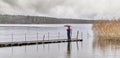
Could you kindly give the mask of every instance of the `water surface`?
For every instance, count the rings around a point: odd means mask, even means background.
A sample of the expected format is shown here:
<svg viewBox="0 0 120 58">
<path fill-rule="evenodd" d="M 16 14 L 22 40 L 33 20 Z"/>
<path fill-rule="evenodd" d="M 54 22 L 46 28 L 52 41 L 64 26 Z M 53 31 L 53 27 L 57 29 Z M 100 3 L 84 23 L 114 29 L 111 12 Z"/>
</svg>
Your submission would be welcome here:
<svg viewBox="0 0 120 58">
<path fill-rule="evenodd" d="M 90 24 L 80 24 L 78 25 L 72 25 L 72 29 L 73 33 L 72 38 L 74 38 L 76 37 L 76 33 L 79 29 L 79 39 L 83 38 L 83 42 L 74 42 L 62 43 L 46 44 L 24 46 L 10 47 L 0 48 L 0 58 L 120 58 L 120 46 L 119 41 L 114 41 L 102 40 L 98 40 L 99 37 L 94 37 L 94 34 L 92 30 L 92 25 Z M 42 40 L 43 35 L 45 34 L 46 36 L 45 40 L 49 39 L 48 38 L 47 36 L 48 32 L 50 33 L 50 37 L 49 40 L 52 39 L 67 39 L 66 36 L 66 27 L 61 26 L 57 27 L 59 26 L 55 27 L 0 27 L 0 33 L 1 33 L 0 37 L 0 41 L 2 42 L 6 42 L 11 41 L 11 34 L 14 34 L 13 38 L 14 40 L 12 41 L 22 41 L 26 40 L 24 39 L 25 35 L 24 37 L 25 33 L 27 36 L 26 35 L 27 40 L 37 40 L 36 33 L 39 33 L 39 40 Z M 60 32 L 60 38 L 58 38 L 58 32 Z"/>
</svg>

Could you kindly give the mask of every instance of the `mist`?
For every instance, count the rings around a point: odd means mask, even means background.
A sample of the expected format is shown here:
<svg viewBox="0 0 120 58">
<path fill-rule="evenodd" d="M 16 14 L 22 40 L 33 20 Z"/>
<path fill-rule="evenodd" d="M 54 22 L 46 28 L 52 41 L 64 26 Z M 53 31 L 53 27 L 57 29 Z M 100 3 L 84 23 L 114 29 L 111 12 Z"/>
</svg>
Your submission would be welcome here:
<svg viewBox="0 0 120 58">
<path fill-rule="evenodd" d="M 38 16 L 47 16 L 51 17 L 64 18 L 71 18 L 82 19 L 80 18 L 84 19 L 82 18 L 87 19 L 118 19 L 120 16 L 120 0 L 0 0 L 0 14 L 17 15 L 23 15 Z"/>
</svg>

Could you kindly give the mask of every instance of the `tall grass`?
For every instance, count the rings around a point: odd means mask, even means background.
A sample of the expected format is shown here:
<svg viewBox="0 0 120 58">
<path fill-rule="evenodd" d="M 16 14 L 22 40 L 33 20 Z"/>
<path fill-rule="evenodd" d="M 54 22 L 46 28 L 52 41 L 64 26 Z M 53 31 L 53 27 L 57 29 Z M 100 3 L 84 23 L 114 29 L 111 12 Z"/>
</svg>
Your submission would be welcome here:
<svg viewBox="0 0 120 58">
<path fill-rule="evenodd" d="M 120 37 L 120 20 L 109 20 L 111 21 L 107 20 L 102 20 L 98 22 L 93 24 L 93 30 L 95 34 L 95 35 L 100 36 L 114 37 Z"/>
<path fill-rule="evenodd" d="M 107 20 L 100 20 L 102 21 L 98 21 L 98 22 L 93 24 L 94 39 L 93 43 L 93 47 L 96 48 L 97 47 L 98 49 L 98 47 L 103 51 L 105 51 L 110 48 L 110 49 L 114 49 L 120 46 L 120 20 L 109 20 L 111 21 Z"/>
</svg>

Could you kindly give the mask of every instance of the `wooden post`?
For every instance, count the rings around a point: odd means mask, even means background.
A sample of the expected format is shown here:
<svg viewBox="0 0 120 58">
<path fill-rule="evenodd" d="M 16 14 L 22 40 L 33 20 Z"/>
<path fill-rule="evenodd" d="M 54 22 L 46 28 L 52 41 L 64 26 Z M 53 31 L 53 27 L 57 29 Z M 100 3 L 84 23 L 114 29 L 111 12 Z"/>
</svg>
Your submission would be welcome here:
<svg viewBox="0 0 120 58">
<path fill-rule="evenodd" d="M 50 33 L 48 31 L 48 41 L 50 38 Z"/>
<path fill-rule="evenodd" d="M 44 45 L 45 35 L 43 35 L 43 49 L 45 46 Z"/>
<path fill-rule="evenodd" d="M 26 32 L 25 34 L 25 43 L 26 41 Z"/>
<path fill-rule="evenodd" d="M 58 32 L 58 39 L 60 39 L 60 32 Z"/>
<path fill-rule="evenodd" d="M 76 39 L 78 40 L 79 31 L 77 31 L 77 34 Z"/>
<path fill-rule="evenodd" d="M 79 39 L 78 35 L 79 37 L 79 31 L 77 31 L 77 35 L 76 37 L 77 41 Z M 78 42 L 76 42 L 77 48 L 79 50 Z"/>
<path fill-rule="evenodd" d="M 81 32 L 81 39 L 83 39 L 83 32 Z"/>
<path fill-rule="evenodd" d="M 58 39 L 60 39 L 60 32 L 58 32 Z M 60 49 L 60 44 L 58 44 L 58 49 Z"/>
<path fill-rule="evenodd" d="M 45 39 L 45 35 L 43 35 L 43 42 Z"/>
<path fill-rule="evenodd" d="M 37 31 L 37 43 L 36 41 L 37 47 L 37 53 L 38 55 L 38 50 L 39 52 L 38 47 L 38 39 L 39 33 Z"/>
<path fill-rule="evenodd" d="M 50 33 L 48 31 L 48 41 L 50 38 Z M 48 52 L 49 50 L 49 43 L 48 45 Z"/>
<path fill-rule="evenodd" d="M 13 32 L 12 34 L 12 45 L 11 43 L 12 51 L 12 58 L 13 56 L 13 46 L 12 48 L 13 40 Z"/>
<path fill-rule="evenodd" d="M 25 47 L 25 55 L 27 51 L 26 49 L 26 45 Z M 26 41 L 26 32 L 25 34 L 25 43 Z"/>
<path fill-rule="evenodd" d="M 38 44 L 38 39 L 39 33 L 37 31 L 37 40 L 36 44 Z"/>
<path fill-rule="evenodd" d="M 87 39 L 89 39 L 89 33 L 87 31 Z"/>
<path fill-rule="evenodd" d="M 13 32 L 12 34 L 12 43 L 13 41 Z"/>
</svg>

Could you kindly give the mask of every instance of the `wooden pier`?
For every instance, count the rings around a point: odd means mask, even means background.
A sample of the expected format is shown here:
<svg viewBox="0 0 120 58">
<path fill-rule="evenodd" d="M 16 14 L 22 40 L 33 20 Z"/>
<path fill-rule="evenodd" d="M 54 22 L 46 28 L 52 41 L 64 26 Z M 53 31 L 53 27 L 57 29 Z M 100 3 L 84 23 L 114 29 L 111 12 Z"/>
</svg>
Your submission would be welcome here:
<svg viewBox="0 0 120 58">
<path fill-rule="evenodd" d="M 73 42 L 82 41 L 82 39 L 73 39 L 69 40 L 65 39 L 56 39 L 52 40 L 41 40 L 29 41 L 25 41 L 13 42 L 2 42 L 0 43 L 0 47 L 7 47 L 18 46 L 29 45 L 42 44 L 57 43 L 68 42 Z"/>
</svg>

